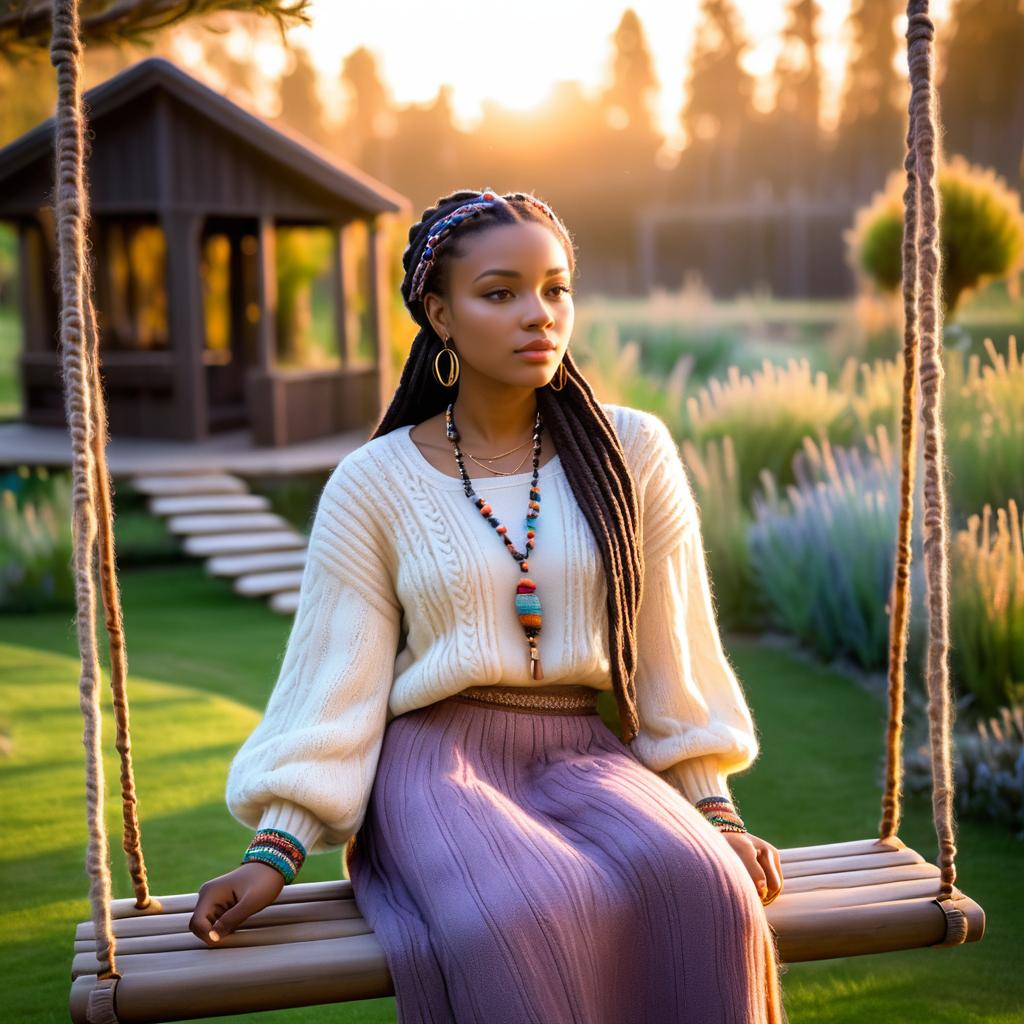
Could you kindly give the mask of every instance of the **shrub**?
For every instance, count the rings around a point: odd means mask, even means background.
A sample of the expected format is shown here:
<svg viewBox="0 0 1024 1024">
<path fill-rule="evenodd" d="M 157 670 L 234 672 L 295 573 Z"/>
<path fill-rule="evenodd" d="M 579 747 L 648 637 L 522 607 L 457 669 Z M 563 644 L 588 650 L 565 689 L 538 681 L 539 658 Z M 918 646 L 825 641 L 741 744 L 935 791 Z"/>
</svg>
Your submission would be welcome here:
<svg viewBox="0 0 1024 1024">
<path fill-rule="evenodd" d="M 1024 260 L 1024 224 L 1019 195 L 991 170 L 973 165 L 960 155 L 954 155 L 937 172 L 940 215 L 942 321 L 951 320 L 961 299 L 981 284 L 1017 275 Z M 903 169 L 891 172 L 882 191 L 857 213 L 853 228 L 844 233 L 849 262 L 858 276 L 866 277 L 887 292 L 899 289 L 902 277 L 903 193 L 907 181 Z"/>
<path fill-rule="evenodd" d="M 998 714 L 973 726 L 955 726 L 953 733 L 953 770 L 955 793 L 955 808 L 958 813 L 1000 821 L 1014 829 L 1016 839 L 1024 841 L 1024 705 L 1012 704 L 999 709 Z M 919 700 L 913 741 L 909 729 L 904 754 L 904 789 L 910 793 L 929 792 L 932 784 L 929 745 L 927 738 L 925 709 Z"/>
<path fill-rule="evenodd" d="M 975 696 L 979 711 L 991 712 L 1006 703 L 1024 699 L 1024 553 L 1022 549 L 1022 531 L 1016 503 L 1011 498 L 1007 509 L 996 509 L 997 529 L 990 529 L 992 507 L 986 503 L 982 516 L 972 515 L 965 530 L 956 532 L 951 560 L 956 582 L 951 610 L 951 629 L 956 641 L 950 650 L 957 683 Z"/>
<path fill-rule="evenodd" d="M 889 634 L 889 597 L 892 585 L 899 500 L 899 462 L 883 426 L 866 439 L 869 454 L 866 458 L 859 449 L 834 449 L 827 440 L 819 445 L 805 437 L 802 452 L 793 460 L 797 484 L 788 486 L 789 505 L 782 502 L 774 475 L 767 470 L 762 473 L 765 494 L 754 495 L 754 521 L 749 530 L 750 559 L 773 626 L 792 635 L 824 661 L 847 657 L 866 671 L 883 669 L 887 666 Z M 915 528 L 911 569 L 911 610 L 922 608 L 924 579 L 919 537 Z M 911 621 L 911 642 L 920 648 L 920 615 Z"/>
<path fill-rule="evenodd" d="M 790 483 L 792 459 L 808 435 L 825 436 L 840 444 L 852 439 L 855 427 L 847 396 L 830 388 L 825 372 L 812 373 L 808 360 L 790 359 L 784 368 L 765 359 L 760 370 L 748 376 L 734 366 L 729 368 L 726 380 L 713 379 L 687 402 L 691 438 L 698 446 L 729 435 L 735 448 L 740 498 L 745 503 L 750 501 L 762 471 L 767 470 L 783 484 Z"/>
<path fill-rule="evenodd" d="M 23 486 L 19 486 L 13 481 L 6 481 L 0 494 L 0 611 L 15 612 L 74 607 L 74 584 L 72 566 L 71 511 L 71 480 L 66 476 L 49 476 L 45 470 L 34 476 L 26 471 L 22 475 Z"/>
<path fill-rule="evenodd" d="M 682 443 L 681 452 L 700 512 L 702 538 L 707 557 L 719 622 L 729 630 L 752 632 L 759 630 L 767 615 L 751 562 L 748 539 L 751 518 L 747 505 L 741 498 L 737 463 L 732 437 L 728 436 L 706 442 L 702 449 L 688 440 Z"/>
<path fill-rule="evenodd" d="M 951 470 L 950 499 L 953 507 L 968 510 L 978 509 L 989 503 L 998 506 L 1024 494 L 1024 395 L 1024 361 L 1018 355 L 1015 335 L 1010 335 L 1006 357 L 998 353 L 990 337 L 983 341 L 990 360 L 989 365 L 981 366 L 980 357 L 972 354 L 966 361 L 961 353 L 949 353 L 944 362 L 947 373 L 946 400 L 946 452 Z"/>
</svg>

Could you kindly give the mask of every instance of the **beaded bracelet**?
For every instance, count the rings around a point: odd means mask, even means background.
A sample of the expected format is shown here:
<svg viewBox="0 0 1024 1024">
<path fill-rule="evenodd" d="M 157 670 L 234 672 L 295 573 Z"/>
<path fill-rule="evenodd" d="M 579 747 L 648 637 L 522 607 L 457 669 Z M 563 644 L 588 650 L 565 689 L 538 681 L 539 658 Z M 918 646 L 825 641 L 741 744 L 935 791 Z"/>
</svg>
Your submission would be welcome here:
<svg viewBox="0 0 1024 1024">
<path fill-rule="evenodd" d="M 285 831 L 273 828 L 258 830 L 245 853 L 241 863 L 245 863 L 255 861 L 265 863 L 277 869 L 284 876 L 286 884 L 292 882 L 301 868 L 307 855 L 306 849 L 298 839 Z"/>
<path fill-rule="evenodd" d="M 747 828 L 732 802 L 725 797 L 717 796 L 702 798 L 694 804 L 697 808 L 714 827 L 723 832 L 748 832 Z"/>
</svg>

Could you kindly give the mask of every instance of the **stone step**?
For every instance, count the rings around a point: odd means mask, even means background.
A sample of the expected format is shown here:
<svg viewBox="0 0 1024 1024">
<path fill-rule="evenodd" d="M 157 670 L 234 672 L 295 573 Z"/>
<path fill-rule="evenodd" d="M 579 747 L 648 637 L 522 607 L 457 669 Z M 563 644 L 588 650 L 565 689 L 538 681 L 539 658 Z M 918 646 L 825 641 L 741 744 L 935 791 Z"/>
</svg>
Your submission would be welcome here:
<svg viewBox="0 0 1024 1024">
<path fill-rule="evenodd" d="M 307 556 L 306 549 L 289 550 L 252 554 L 219 556 L 208 560 L 205 565 L 207 572 L 213 576 L 234 577 L 252 573 L 258 573 L 292 569 L 301 569 L 305 564 Z"/>
<path fill-rule="evenodd" d="M 293 531 L 281 531 L 226 534 L 193 535 L 185 538 L 183 546 L 186 553 L 202 557 L 277 551 L 307 547 L 307 538 Z"/>
<path fill-rule="evenodd" d="M 170 476 L 144 476 L 136 477 L 131 480 L 131 486 L 142 493 L 156 496 L 179 495 L 204 495 L 209 494 L 248 493 L 248 486 L 244 480 L 229 474 L 183 474 Z"/>
<path fill-rule="evenodd" d="M 163 516 L 191 514 L 265 511 L 271 509 L 271 503 L 265 496 L 254 494 L 233 493 L 231 494 L 215 494 L 154 497 L 147 502 L 151 514 Z"/>
<path fill-rule="evenodd" d="M 271 609 L 279 614 L 288 615 L 294 614 L 298 606 L 300 592 L 296 590 L 294 591 L 287 591 L 275 594 L 270 599 L 268 604 Z"/>
<path fill-rule="evenodd" d="M 174 534 L 202 534 L 235 533 L 279 530 L 288 528 L 288 521 L 278 514 L 269 512 L 254 512 L 222 515 L 183 515 L 170 517 L 166 522 L 168 529 Z"/>
<path fill-rule="evenodd" d="M 237 593 L 250 597 L 270 595 L 284 591 L 296 590 L 300 587 L 303 574 L 302 570 L 259 573 L 241 576 L 235 580 L 234 589 Z"/>
</svg>

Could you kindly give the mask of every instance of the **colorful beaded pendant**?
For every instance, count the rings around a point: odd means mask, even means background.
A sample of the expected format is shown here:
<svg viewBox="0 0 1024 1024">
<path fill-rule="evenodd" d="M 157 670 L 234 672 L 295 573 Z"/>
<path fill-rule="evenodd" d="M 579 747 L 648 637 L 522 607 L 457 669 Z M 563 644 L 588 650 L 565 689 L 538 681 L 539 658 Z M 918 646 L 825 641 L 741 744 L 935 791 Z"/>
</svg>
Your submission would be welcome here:
<svg viewBox="0 0 1024 1024">
<path fill-rule="evenodd" d="M 492 506 L 477 495 L 466 472 L 459 443 L 460 436 L 455 426 L 453 414 L 453 403 L 449 403 L 446 412 L 446 434 L 452 444 L 466 495 L 479 509 L 481 513 L 500 536 L 523 574 L 517 585 L 515 596 L 515 610 L 526 635 L 530 653 L 531 679 L 542 680 L 543 674 L 537 644 L 542 625 L 542 609 L 535 582 L 526 575 L 529 571 L 528 552 L 535 547 L 536 525 L 540 512 L 539 461 L 540 457 L 542 422 L 539 410 L 537 414 L 533 439 L 533 472 L 526 521 L 526 552 L 518 551 L 508 534 L 508 529 L 492 514 Z"/>
</svg>

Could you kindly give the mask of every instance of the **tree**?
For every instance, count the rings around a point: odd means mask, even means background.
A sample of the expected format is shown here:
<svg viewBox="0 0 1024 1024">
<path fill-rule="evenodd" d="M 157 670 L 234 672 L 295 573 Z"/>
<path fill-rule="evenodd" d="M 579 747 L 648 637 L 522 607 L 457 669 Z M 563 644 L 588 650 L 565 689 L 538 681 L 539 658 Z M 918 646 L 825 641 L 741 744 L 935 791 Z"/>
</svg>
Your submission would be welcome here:
<svg viewBox="0 0 1024 1024">
<path fill-rule="evenodd" d="M 993 168 L 1011 182 L 1019 179 L 1024 152 L 1024 71 L 1024 13 L 1019 0 L 955 0 L 948 25 L 948 36 L 937 49 L 941 60 L 940 96 L 947 148 Z"/>
<path fill-rule="evenodd" d="M 604 90 L 602 99 L 609 113 L 609 122 L 612 127 L 628 128 L 648 133 L 653 129 L 651 104 L 658 87 L 652 59 L 640 20 L 634 10 L 626 9 L 611 39 L 614 50 L 611 84 Z"/>
<path fill-rule="evenodd" d="M 776 90 L 773 117 L 774 149 L 780 154 L 779 169 L 782 173 L 783 185 L 793 184 L 812 185 L 818 169 L 821 103 L 821 71 L 818 61 L 817 6 L 813 0 L 791 0 L 786 24 L 781 37 L 782 47 L 774 69 Z"/>
<path fill-rule="evenodd" d="M 851 52 L 843 88 L 835 160 L 836 174 L 847 184 L 856 199 L 878 188 L 892 169 L 901 166 L 905 149 L 906 108 L 909 97 L 907 83 L 898 76 L 894 64 L 897 52 L 895 21 L 905 8 L 902 0 L 853 0 L 847 26 L 852 37 Z"/>
<path fill-rule="evenodd" d="M 370 49 L 361 46 L 352 51 L 343 61 L 341 78 L 350 100 L 348 115 L 343 125 L 336 149 L 347 158 L 383 180 L 387 180 L 387 162 L 384 152 L 386 138 L 392 133 L 393 111 L 388 92 L 378 70 L 376 56 Z"/>
<path fill-rule="evenodd" d="M 303 47 L 290 48 L 292 59 L 292 69 L 282 77 L 279 85 L 281 105 L 279 118 L 309 140 L 322 145 L 328 140 L 323 118 L 323 107 L 317 86 L 318 77 L 307 50 Z"/>
<path fill-rule="evenodd" d="M 734 194 L 739 188 L 744 173 L 739 156 L 745 129 L 753 124 L 752 109 L 753 79 L 741 64 L 747 45 L 741 34 L 735 9 L 729 0 L 702 0 L 700 22 L 691 54 L 687 82 L 687 98 L 680 117 L 689 143 L 682 162 L 690 189 L 699 195 Z"/>
</svg>

